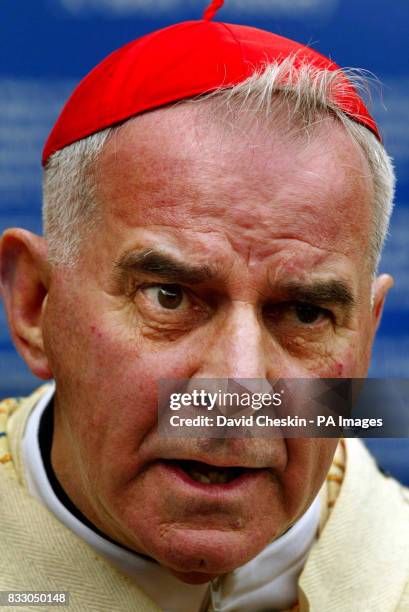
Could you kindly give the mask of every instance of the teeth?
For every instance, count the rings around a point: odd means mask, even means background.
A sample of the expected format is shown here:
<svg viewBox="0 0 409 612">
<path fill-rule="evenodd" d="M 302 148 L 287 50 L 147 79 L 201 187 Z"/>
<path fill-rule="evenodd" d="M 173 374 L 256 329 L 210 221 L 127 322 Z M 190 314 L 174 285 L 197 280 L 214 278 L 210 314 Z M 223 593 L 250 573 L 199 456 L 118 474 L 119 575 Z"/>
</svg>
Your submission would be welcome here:
<svg viewBox="0 0 409 612">
<path fill-rule="evenodd" d="M 210 471 L 209 473 L 209 477 L 212 483 L 224 484 L 228 482 L 229 480 L 229 474 L 227 470 L 223 471 Z"/>
<path fill-rule="evenodd" d="M 198 482 L 205 484 L 224 484 L 229 481 L 228 474 L 227 470 L 221 471 L 210 470 L 207 475 L 204 474 L 194 469 L 188 469 L 187 472 L 192 479 Z"/>
<path fill-rule="evenodd" d="M 194 470 L 189 470 L 191 471 L 188 471 L 190 477 L 194 480 L 200 482 L 204 484 L 209 484 L 211 483 L 210 478 L 205 475 Z"/>
</svg>

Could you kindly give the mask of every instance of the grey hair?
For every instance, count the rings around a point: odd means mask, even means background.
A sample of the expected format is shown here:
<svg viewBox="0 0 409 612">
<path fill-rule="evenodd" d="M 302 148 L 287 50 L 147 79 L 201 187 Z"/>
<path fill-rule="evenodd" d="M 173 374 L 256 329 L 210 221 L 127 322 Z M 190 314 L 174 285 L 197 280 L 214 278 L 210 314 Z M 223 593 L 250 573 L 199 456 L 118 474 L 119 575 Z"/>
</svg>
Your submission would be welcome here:
<svg viewBox="0 0 409 612">
<path fill-rule="evenodd" d="M 346 94 L 346 78 L 359 91 L 367 87 L 367 80 L 361 71 L 345 70 L 320 70 L 307 63 L 297 65 L 295 55 L 280 63 L 276 62 L 266 65 L 262 71 L 256 72 L 246 80 L 232 87 L 222 88 L 197 98 L 194 103 L 210 100 L 216 101 L 218 108 L 228 112 L 233 109 L 242 113 L 248 112 L 271 118 L 284 105 L 288 113 L 288 131 L 301 131 L 309 135 L 317 123 L 329 115 L 340 121 L 356 144 L 361 148 L 367 160 L 372 175 L 374 196 L 372 222 L 372 238 L 369 262 L 372 271 L 376 272 L 387 233 L 393 205 L 395 178 L 392 162 L 382 145 L 369 129 L 355 121 L 338 108 L 335 102 L 338 96 Z M 111 127 L 81 140 L 53 154 L 47 163 L 44 175 L 44 199 L 43 214 L 44 232 L 49 244 L 49 260 L 56 265 L 74 265 L 79 253 L 82 240 L 91 234 L 96 225 L 98 217 L 98 208 L 95 196 L 96 183 L 93 166 L 107 141 L 118 127 Z M 183 100 L 179 103 L 188 104 L 192 102 Z"/>
<path fill-rule="evenodd" d="M 44 234 L 48 242 L 48 257 L 50 262 L 56 265 L 73 266 L 78 258 L 82 241 L 87 237 L 91 235 L 97 224 L 98 218 L 98 209 L 95 195 L 96 185 L 95 177 L 92 168 L 113 128 L 108 128 L 71 144 L 53 154 L 48 160 L 43 176 L 43 220 Z"/>
</svg>

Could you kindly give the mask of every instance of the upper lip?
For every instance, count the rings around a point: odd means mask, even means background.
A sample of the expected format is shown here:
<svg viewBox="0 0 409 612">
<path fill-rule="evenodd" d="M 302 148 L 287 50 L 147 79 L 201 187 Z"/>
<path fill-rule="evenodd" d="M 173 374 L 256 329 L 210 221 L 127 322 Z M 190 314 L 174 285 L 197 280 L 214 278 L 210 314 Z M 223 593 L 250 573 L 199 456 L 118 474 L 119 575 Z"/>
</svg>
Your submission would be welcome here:
<svg viewBox="0 0 409 612">
<path fill-rule="evenodd" d="M 145 458 L 148 463 L 164 461 L 183 462 L 197 462 L 205 464 L 212 468 L 232 468 L 273 470 L 280 472 L 285 468 L 287 454 L 281 440 L 279 444 L 268 446 L 259 444 L 254 440 L 232 438 L 227 440 L 207 439 L 183 443 L 168 440 L 166 444 L 161 444 L 152 449 Z"/>
<path fill-rule="evenodd" d="M 233 468 L 233 467 L 245 469 L 268 469 L 268 466 L 264 465 L 254 465 L 254 462 L 243 461 L 239 462 L 235 459 L 225 459 L 225 458 L 217 460 L 205 456 L 195 455 L 189 456 L 176 456 L 162 457 L 158 460 L 162 461 L 185 462 L 199 462 L 207 465 L 211 468 Z"/>
</svg>

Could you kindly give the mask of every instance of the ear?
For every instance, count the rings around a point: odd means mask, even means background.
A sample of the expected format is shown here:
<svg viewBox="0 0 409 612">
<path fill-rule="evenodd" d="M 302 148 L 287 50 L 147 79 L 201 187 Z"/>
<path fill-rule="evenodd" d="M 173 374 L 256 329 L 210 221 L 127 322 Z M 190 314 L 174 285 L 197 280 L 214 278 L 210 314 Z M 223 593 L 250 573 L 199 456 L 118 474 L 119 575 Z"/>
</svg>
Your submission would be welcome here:
<svg viewBox="0 0 409 612">
<path fill-rule="evenodd" d="M 379 326 L 381 319 L 386 296 L 389 290 L 393 286 L 394 282 L 393 278 L 387 274 L 382 274 L 373 281 L 372 288 L 372 306 L 373 328 L 373 333 L 375 334 Z"/>
<path fill-rule="evenodd" d="M 10 229 L 4 233 L 0 243 L 0 287 L 8 319 L 11 335 L 16 348 L 25 361 L 32 372 L 41 379 L 50 379 L 52 375 L 44 349 L 42 326 L 42 316 L 47 297 L 50 273 L 50 267 L 47 261 L 47 243 L 45 239 L 22 229 Z"/>
</svg>

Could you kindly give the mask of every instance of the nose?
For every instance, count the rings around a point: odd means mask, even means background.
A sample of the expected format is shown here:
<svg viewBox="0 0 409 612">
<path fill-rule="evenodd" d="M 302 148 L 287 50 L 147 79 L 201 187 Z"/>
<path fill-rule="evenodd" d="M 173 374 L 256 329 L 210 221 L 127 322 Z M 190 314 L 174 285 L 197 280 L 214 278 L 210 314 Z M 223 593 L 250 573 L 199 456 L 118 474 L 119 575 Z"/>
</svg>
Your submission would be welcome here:
<svg viewBox="0 0 409 612">
<path fill-rule="evenodd" d="M 224 378 L 247 379 L 255 378 L 264 379 L 274 374 L 272 364 L 267 354 L 269 341 L 267 331 L 259 319 L 254 304 L 236 301 L 231 304 L 229 311 L 218 324 L 213 327 L 203 348 L 201 370 L 195 374 L 201 378 Z"/>
</svg>

